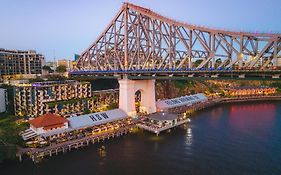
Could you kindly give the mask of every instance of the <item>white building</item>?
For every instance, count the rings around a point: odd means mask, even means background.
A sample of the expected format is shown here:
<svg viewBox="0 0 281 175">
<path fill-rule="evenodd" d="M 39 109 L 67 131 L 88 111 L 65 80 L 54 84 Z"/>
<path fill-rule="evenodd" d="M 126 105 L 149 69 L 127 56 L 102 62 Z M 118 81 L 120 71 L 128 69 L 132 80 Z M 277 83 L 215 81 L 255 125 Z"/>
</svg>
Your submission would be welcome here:
<svg viewBox="0 0 281 175">
<path fill-rule="evenodd" d="M 8 101 L 7 100 L 7 93 L 6 89 L 0 88 L 0 113 L 1 113 L 6 111 L 6 106 Z"/>
<path fill-rule="evenodd" d="M 30 125 L 30 128 L 26 130 L 22 134 L 23 139 L 26 140 L 39 136 L 43 134 L 48 133 L 54 131 L 62 131 L 66 129 L 68 129 L 68 120 L 58 115 L 50 113 L 48 113 L 34 119 L 28 121 Z"/>
<path fill-rule="evenodd" d="M 184 106 L 190 106 L 196 103 L 203 102 L 207 100 L 207 98 L 204 94 L 200 93 L 197 94 L 184 96 L 171 99 L 164 100 L 160 100 L 156 102 L 157 111 L 164 111 L 169 109 L 172 108 Z"/>
<path fill-rule="evenodd" d="M 92 127 L 108 123 L 122 120 L 127 118 L 127 114 L 123 111 L 120 109 L 115 109 L 111 110 L 101 112 L 95 113 L 94 113 L 67 118 L 67 119 L 55 114 L 49 113 L 43 115 L 34 119 L 28 121 L 30 125 L 30 128 L 21 133 L 23 140 L 27 140 L 35 138 L 45 138 L 73 131 Z"/>
</svg>

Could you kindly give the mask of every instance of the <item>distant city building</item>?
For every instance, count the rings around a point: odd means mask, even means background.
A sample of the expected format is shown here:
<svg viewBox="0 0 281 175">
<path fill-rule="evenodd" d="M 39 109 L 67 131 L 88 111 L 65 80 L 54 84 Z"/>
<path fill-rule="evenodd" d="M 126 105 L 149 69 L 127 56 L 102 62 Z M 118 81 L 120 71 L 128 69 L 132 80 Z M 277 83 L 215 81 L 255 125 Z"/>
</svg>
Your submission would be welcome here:
<svg viewBox="0 0 281 175">
<path fill-rule="evenodd" d="M 228 90 L 228 94 L 231 96 L 241 96 L 258 95 L 270 95 L 276 93 L 276 88 L 272 87 L 262 86 L 258 87 L 239 87 L 231 89 Z"/>
<path fill-rule="evenodd" d="M 71 61 L 70 68 L 70 70 L 75 70 L 77 67 L 77 61 Z"/>
<path fill-rule="evenodd" d="M 80 56 L 79 54 L 74 54 L 74 60 L 77 61 L 78 61 L 78 60 Z"/>
<path fill-rule="evenodd" d="M 44 63 L 45 59 L 43 55 L 41 54 L 36 53 L 36 51 L 30 50 L 26 51 L 16 50 L 10 50 L 0 49 L 0 76 L 21 75 L 41 75 L 42 73 L 42 66 Z"/>
<path fill-rule="evenodd" d="M 64 59 L 59 59 L 57 62 L 57 66 L 65 66 L 67 69 L 70 68 L 71 62 L 70 60 Z"/>
<path fill-rule="evenodd" d="M 6 89 L 0 88 L 0 113 L 7 111 L 6 110 L 6 106 L 8 101 L 7 98 L 7 93 Z"/>
<path fill-rule="evenodd" d="M 97 93 L 91 91 L 91 84 L 88 82 L 81 82 L 70 80 L 66 81 L 58 81 L 40 82 L 29 84 L 17 84 L 14 91 L 15 95 L 15 115 L 20 116 L 37 117 L 44 114 L 49 113 L 53 113 L 58 114 L 64 116 L 76 115 L 80 115 L 89 112 L 93 112 L 100 111 L 107 107 L 110 103 L 114 102 L 116 103 L 118 99 L 118 91 L 114 90 L 108 91 L 101 91 Z"/>
</svg>

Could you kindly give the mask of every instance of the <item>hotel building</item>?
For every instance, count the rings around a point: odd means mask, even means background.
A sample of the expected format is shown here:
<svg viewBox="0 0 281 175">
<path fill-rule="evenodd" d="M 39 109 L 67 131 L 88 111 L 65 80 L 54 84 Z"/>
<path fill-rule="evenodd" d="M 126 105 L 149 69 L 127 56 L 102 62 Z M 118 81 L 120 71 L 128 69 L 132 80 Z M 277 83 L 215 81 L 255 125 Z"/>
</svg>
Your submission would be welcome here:
<svg viewBox="0 0 281 175">
<path fill-rule="evenodd" d="M 73 115 L 80 115 L 85 113 L 101 111 L 105 109 L 109 104 L 113 103 L 117 103 L 118 97 L 118 91 L 114 90 L 101 91 L 97 92 L 92 92 L 91 88 L 91 84 L 88 82 L 81 82 L 70 80 L 66 81 L 58 81 L 38 82 L 30 84 L 19 84 L 15 87 L 14 91 L 15 99 L 15 115 L 20 116 L 37 117 L 44 114 L 49 113 L 59 114 L 60 115 L 66 117 Z"/>
<path fill-rule="evenodd" d="M 0 76 L 4 76 L 21 75 L 41 75 L 42 73 L 42 63 L 43 65 L 45 59 L 43 55 L 36 53 L 36 51 L 30 50 L 26 51 L 16 50 L 9 50 L 1 49 L 0 47 Z"/>
</svg>

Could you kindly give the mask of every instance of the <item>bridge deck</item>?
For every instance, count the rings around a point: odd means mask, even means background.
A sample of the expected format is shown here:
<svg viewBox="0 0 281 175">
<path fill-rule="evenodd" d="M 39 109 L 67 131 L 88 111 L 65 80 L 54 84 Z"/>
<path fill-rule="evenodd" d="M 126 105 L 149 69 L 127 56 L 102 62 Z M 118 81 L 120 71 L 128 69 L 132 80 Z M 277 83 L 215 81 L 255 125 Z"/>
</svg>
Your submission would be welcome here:
<svg viewBox="0 0 281 175">
<path fill-rule="evenodd" d="M 161 78 L 168 79 L 172 78 L 185 79 L 238 79 L 276 79 L 280 79 L 281 70 L 127 70 L 123 71 L 119 70 L 95 71 L 92 71 L 74 71 L 70 72 L 70 75 L 75 78 L 80 78 L 84 79 L 91 78 L 119 78 L 126 77 L 130 79 L 163 79 Z"/>
</svg>

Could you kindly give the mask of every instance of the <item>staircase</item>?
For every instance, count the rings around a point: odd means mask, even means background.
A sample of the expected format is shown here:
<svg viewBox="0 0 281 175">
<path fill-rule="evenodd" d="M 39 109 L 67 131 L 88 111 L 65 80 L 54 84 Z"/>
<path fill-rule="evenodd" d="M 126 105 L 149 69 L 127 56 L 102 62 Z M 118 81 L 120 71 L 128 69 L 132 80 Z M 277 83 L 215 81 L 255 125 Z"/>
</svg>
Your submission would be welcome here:
<svg viewBox="0 0 281 175">
<path fill-rule="evenodd" d="M 28 140 L 33 138 L 37 136 L 36 132 L 29 128 L 30 129 L 25 130 L 21 135 L 23 139 L 24 140 Z"/>
</svg>

